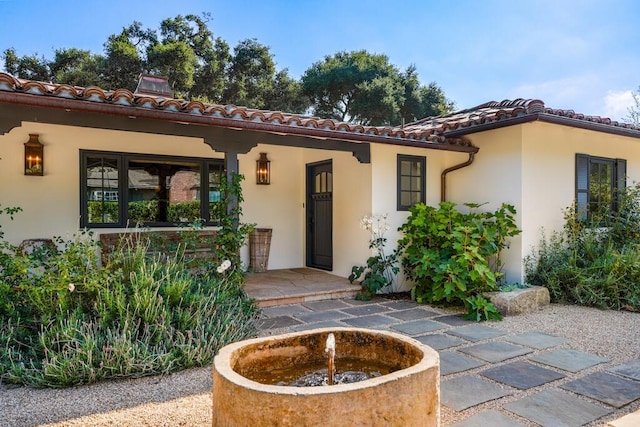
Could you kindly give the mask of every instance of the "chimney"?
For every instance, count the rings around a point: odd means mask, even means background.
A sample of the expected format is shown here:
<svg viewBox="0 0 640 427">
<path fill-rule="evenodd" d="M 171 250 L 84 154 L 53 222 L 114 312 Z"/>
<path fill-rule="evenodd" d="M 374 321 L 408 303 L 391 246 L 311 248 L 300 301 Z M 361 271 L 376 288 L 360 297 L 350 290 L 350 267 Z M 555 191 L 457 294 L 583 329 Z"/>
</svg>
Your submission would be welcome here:
<svg viewBox="0 0 640 427">
<path fill-rule="evenodd" d="M 140 74 L 138 84 L 134 93 L 155 96 L 160 96 L 170 98 L 175 98 L 166 77 L 157 76 L 145 74 Z"/>
</svg>

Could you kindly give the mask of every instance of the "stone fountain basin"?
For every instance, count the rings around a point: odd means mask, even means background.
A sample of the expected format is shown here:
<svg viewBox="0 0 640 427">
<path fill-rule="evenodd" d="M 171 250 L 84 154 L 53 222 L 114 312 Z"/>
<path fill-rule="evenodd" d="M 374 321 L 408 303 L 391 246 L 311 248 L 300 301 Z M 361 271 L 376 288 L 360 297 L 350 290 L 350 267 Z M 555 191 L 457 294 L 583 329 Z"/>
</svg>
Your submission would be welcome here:
<svg viewBox="0 0 640 427">
<path fill-rule="evenodd" d="M 251 425 L 290 426 L 343 425 L 362 426 L 438 426 L 440 419 L 439 355 L 436 351 L 413 339 L 396 333 L 356 328 L 325 328 L 242 341 L 223 347 L 215 358 L 213 366 L 213 426 L 247 426 Z M 314 387 L 297 387 L 263 384 L 245 377 L 255 370 L 285 370 L 301 364 L 326 363 L 324 349 L 328 333 L 334 333 L 336 342 L 336 366 L 339 370 L 341 357 L 378 363 L 392 367 L 394 372 L 356 383 Z"/>
</svg>

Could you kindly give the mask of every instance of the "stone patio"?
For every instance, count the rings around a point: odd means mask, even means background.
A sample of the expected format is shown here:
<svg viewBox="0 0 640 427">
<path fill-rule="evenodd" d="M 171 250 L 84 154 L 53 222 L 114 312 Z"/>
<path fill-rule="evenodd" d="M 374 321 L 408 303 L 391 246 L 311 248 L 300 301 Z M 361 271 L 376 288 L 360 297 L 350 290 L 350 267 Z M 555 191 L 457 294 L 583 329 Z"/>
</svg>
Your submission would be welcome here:
<svg viewBox="0 0 640 427">
<path fill-rule="evenodd" d="M 566 337 L 551 335 L 534 330 L 512 335 L 500 329 L 500 322 L 476 324 L 433 307 L 419 305 L 411 301 L 396 301 L 379 298 L 366 302 L 345 298 L 325 301 L 312 301 L 265 308 L 260 328 L 265 335 L 323 327 L 353 326 L 394 331 L 408 335 L 439 351 L 441 363 L 441 406 L 463 414 L 470 410 L 471 414 L 453 425 L 458 427 L 485 426 L 581 426 L 585 424 L 602 425 L 596 422 L 623 407 L 640 402 L 640 360 L 637 352 L 630 352 L 630 360 L 622 364 L 613 364 L 607 359 L 594 354 L 566 347 Z M 635 425 L 611 422 L 610 426 Z M 481 410 L 490 403 L 491 408 Z M 634 423 L 639 418 L 630 418 Z"/>
</svg>

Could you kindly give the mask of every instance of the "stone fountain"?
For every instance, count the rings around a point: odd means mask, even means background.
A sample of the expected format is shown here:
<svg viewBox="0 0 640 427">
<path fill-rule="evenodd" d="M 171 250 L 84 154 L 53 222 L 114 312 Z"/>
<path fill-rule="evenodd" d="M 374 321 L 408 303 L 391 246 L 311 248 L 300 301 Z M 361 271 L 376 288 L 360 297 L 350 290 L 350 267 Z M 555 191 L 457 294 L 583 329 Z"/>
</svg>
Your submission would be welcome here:
<svg viewBox="0 0 640 427">
<path fill-rule="evenodd" d="M 385 426 L 439 426 L 439 356 L 435 350 L 411 338 L 391 332 L 354 328 L 326 328 L 247 340 L 224 346 L 213 361 L 213 426 L 317 426 L 322 425 Z M 331 385 L 298 387 L 290 385 L 291 373 L 304 374 L 304 369 L 316 370 L 327 367 L 327 353 L 332 353 L 327 341 L 331 333 L 335 339 L 334 355 L 335 369 L 338 374 L 342 365 L 349 365 L 349 370 L 361 365 L 363 371 L 378 371 L 361 381 Z"/>
</svg>

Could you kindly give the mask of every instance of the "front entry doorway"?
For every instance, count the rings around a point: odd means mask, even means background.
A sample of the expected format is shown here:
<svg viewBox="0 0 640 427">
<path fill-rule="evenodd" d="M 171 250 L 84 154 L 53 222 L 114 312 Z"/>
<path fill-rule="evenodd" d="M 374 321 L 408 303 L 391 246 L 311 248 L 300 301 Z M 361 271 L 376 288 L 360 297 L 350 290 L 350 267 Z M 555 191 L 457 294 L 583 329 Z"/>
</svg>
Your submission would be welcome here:
<svg viewBox="0 0 640 427">
<path fill-rule="evenodd" d="M 332 161 L 329 160 L 306 165 L 307 178 L 306 217 L 307 266 L 325 270 L 332 270 L 333 266 L 332 233 L 332 194 L 333 190 Z"/>
</svg>

